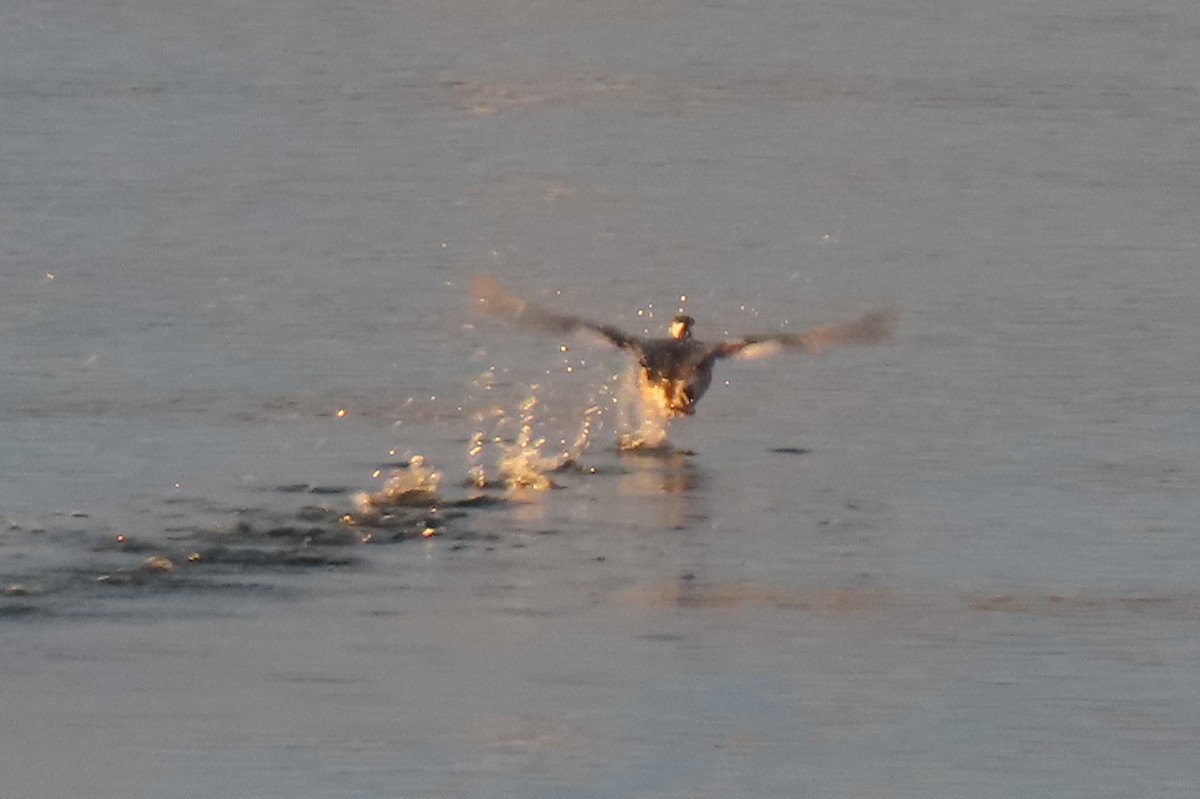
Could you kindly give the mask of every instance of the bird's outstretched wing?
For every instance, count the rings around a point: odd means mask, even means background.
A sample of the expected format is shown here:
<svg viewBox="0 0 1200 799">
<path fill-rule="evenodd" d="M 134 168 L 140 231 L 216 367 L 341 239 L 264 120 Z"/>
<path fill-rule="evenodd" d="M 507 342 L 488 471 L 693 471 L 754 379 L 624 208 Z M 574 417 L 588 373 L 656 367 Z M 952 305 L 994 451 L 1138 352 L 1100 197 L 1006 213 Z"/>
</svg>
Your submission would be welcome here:
<svg viewBox="0 0 1200 799">
<path fill-rule="evenodd" d="M 713 351 L 713 358 L 734 357 L 742 359 L 756 359 L 789 350 L 815 354 L 834 347 L 846 345 L 864 345 L 878 343 L 888 338 L 894 329 L 898 316 L 893 310 L 876 310 L 853 322 L 837 325 L 813 327 L 804 332 L 760 335 L 752 335 L 717 345 Z"/>
<path fill-rule="evenodd" d="M 488 276 L 480 276 L 473 279 L 470 287 L 475 306 L 479 311 L 502 318 L 529 329 L 554 333 L 568 333 L 578 330 L 588 330 L 598 333 L 620 348 L 632 350 L 638 350 L 638 340 L 613 327 L 593 322 L 576 316 L 561 314 L 538 307 L 506 291 Z"/>
</svg>

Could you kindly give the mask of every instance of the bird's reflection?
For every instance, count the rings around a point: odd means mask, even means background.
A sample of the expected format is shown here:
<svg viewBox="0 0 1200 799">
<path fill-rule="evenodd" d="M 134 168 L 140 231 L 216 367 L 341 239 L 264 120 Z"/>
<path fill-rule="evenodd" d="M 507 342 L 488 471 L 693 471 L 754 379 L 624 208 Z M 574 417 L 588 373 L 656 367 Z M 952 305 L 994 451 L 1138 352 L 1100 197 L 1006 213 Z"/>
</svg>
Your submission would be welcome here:
<svg viewBox="0 0 1200 799">
<path fill-rule="evenodd" d="M 682 529 L 707 518 L 704 500 L 704 486 L 707 478 L 691 453 L 681 450 L 665 448 L 658 450 L 634 450 L 621 452 L 621 464 L 625 471 L 618 480 L 618 491 L 624 497 L 657 497 L 661 499 L 655 504 L 662 526 L 674 529 Z"/>
</svg>

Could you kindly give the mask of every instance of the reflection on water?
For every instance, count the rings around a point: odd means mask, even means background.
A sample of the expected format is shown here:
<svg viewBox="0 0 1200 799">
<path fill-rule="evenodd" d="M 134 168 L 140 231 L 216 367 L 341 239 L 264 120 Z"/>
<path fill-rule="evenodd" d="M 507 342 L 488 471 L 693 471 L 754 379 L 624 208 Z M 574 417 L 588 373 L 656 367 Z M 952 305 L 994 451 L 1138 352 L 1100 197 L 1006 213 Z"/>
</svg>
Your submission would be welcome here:
<svg viewBox="0 0 1200 799">
<path fill-rule="evenodd" d="M 620 461 L 624 471 L 618 479 L 618 491 L 622 496 L 655 498 L 651 508 L 659 525 L 666 529 L 684 529 L 692 524 L 706 521 L 704 489 L 705 474 L 691 453 L 668 448 L 652 449 L 639 449 L 622 451 Z"/>
<path fill-rule="evenodd" d="M 686 451 L 669 449 L 650 450 L 641 449 L 622 452 L 621 464 L 629 470 L 620 478 L 619 487 L 623 494 L 635 496 L 666 494 L 685 494 L 697 490 L 702 485 L 702 474 L 692 455 Z"/>
</svg>

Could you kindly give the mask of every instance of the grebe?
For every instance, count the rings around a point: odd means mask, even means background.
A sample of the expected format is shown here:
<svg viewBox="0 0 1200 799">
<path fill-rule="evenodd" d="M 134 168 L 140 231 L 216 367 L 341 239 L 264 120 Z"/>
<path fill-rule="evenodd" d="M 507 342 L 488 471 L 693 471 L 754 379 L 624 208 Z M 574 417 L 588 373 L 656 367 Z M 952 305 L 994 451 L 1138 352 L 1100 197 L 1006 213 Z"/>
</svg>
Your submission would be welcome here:
<svg viewBox="0 0 1200 799">
<path fill-rule="evenodd" d="M 594 331 L 638 360 L 645 383 L 660 390 L 666 408 L 673 416 L 693 415 L 696 404 L 711 386 L 713 366 L 718 359 L 730 357 L 755 358 L 787 350 L 816 353 L 837 345 L 878 343 L 890 335 L 895 323 L 895 313 L 881 309 L 847 324 L 811 328 L 803 333 L 783 333 L 747 336 L 715 344 L 701 342 L 692 337 L 693 318 L 682 313 L 671 320 L 668 338 L 647 338 L 628 334 L 614 327 L 539 308 L 507 292 L 488 277 L 479 277 L 472 281 L 471 289 L 478 309 L 508 319 L 529 328 L 551 332 L 568 333 L 580 329 Z"/>
</svg>

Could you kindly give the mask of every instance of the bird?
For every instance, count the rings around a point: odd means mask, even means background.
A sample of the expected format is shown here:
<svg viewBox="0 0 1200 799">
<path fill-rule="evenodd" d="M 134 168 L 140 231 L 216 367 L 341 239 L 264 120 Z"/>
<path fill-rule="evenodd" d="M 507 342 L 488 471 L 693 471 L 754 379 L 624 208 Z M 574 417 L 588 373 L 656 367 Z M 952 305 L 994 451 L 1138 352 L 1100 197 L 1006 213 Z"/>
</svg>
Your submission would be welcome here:
<svg viewBox="0 0 1200 799">
<path fill-rule="evenodd" d="M 697 404 L 711 386 L 715 362 L 727 358 L 753 359 L 786 351 L 816 354 L 836 346 L 874 344 L 887 339 L 895 327 L 897 315 L 889 309 L 876 310 L 850 323 L 813 327 L 801 333 L 777 333 L 745 336 L 715 343 L 704 343 L 693 336 L 694 318 L 681 312 L 669 324 L 667 338 L 656 338 L 631 335 L 615 327 L 533 305 L 506 291 L 490 277 L 480 276 L 472 280 L 471 291 L 478 309 L 485 313 L 506 319 L 529 329 L 564 334 L 583 329 L 598 334 L 635 359 L 640 367 L 643 382 L 657 392 L 668 417 L 693 416 Z"/>
</svg>

